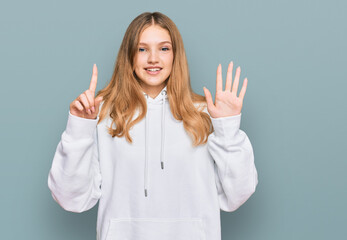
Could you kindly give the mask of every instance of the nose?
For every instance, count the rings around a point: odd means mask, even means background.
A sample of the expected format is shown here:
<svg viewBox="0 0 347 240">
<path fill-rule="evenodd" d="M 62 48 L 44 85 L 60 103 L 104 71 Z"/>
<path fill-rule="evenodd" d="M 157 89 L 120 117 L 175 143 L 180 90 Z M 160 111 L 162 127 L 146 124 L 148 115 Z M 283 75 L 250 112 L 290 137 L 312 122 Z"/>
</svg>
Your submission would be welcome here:
<svg viewBox="0 0 347 240">
<path fill-rule="evenodd" d="M 148 63 L 157 63 L 158 61 L 158 54 L 156 50 L 152 50 L 151 52 L 150 50 L 150 53 L 148 57 Z"/>
</svg>

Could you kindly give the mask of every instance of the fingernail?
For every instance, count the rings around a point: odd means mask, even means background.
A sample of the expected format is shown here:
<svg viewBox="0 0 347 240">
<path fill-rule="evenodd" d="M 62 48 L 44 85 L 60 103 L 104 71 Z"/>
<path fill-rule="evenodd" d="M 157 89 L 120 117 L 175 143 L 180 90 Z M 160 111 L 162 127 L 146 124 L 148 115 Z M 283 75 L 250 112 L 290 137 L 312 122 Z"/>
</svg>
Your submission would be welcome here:
<svg viewBox="0 0 347 240">
<path fill-rule="evenodd" d="M 95 110 L 94 106 L 91 108 L 93 113 L 95 112 Z"/>
<path fill-rule="evenodd" d="M 91 112 L 89 108 L 87 111 L 88 114 L 91 114 Z"/>
</svg>

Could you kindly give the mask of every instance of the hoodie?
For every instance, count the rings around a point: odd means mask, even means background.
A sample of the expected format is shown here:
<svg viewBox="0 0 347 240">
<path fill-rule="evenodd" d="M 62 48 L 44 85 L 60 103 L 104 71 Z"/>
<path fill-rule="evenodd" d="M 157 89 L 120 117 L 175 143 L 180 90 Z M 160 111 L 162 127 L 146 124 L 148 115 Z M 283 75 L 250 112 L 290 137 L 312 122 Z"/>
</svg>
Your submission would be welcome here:
<svg viewBox="0 0 347 240">
<path fill-rule="evenodd" d="M 112 137 L 107 131 L 113 120 L 106 118 L 98 124 L 99 116 L 95 119 L 85 119 L 69 113 L 66 127 L 57 146 L 48 176 L 48 186 L 55 201 L 65 210 L 78 213 L 89 210 L 99 201 L 96 231 L 96 240 L 221 240 L 220 210 L 231 212 L 240 207 L 255 191 L 258 181 L 258 177 L 251 143 L 245 132 L 240 129 L 241 115 L 216 118 L 210 117 L 215 131 L 209 135 L 207 144 L 194 147 L 190 137 L 183 127 L 183 122 L 177 120 L 172 116 L 165 86 L 157 96 L 153 98 L 144 93 L 147 103 L 147 116 L 129 130 L 134 143 L 128 143 L 125 138 Z M 208 113 L 205 105 L 202 110 Z"/>
</svg>

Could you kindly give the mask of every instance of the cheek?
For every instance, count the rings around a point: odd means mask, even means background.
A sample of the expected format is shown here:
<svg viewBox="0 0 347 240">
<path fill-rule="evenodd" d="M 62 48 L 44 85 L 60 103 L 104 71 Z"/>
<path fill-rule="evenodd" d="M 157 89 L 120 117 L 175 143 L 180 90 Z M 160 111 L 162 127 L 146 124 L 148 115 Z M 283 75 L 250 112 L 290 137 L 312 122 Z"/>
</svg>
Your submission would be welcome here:
<svg viewBox="0 0 347 240">
<path fill-rule="evenodd" d="M 173 60 L 173 56 L 171 55 L 172 56 L 167 56 L 166 60 L 165 58 L 166 65 L 170 67 L 171 68 L 172 68 Z"/>
<path fill-rule="evenodd" d="M 134 66 L 134 70 L 137 76 L 140 76 L 142 73 L 142 68 L 140 64 L 137 64 Z"/>
<path fill-rule="evenodd" d="M 135 59 L 134 64 L 135 64 L 134 68 L 137 69 L 141 69 L 144 64 L 144 61 L 142 56 L 137 56 Z"/>
</svg>

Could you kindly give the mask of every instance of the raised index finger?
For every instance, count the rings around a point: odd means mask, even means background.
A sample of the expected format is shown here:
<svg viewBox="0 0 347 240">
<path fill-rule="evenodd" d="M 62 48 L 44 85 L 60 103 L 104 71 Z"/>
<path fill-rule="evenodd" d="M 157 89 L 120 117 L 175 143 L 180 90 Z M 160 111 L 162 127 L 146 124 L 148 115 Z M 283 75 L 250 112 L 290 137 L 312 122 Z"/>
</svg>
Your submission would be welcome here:
<svg viewBox="0 0 347 240">
<path fill-rule="evenodd" d="M 97 82 L 97 73 L 98 75 L 96 64 L 94 64 L 93 67 L 93 71 L 91 80 L 89 90 L 93 92 L 94 93 L 95 93 Z"/>
</svg>

